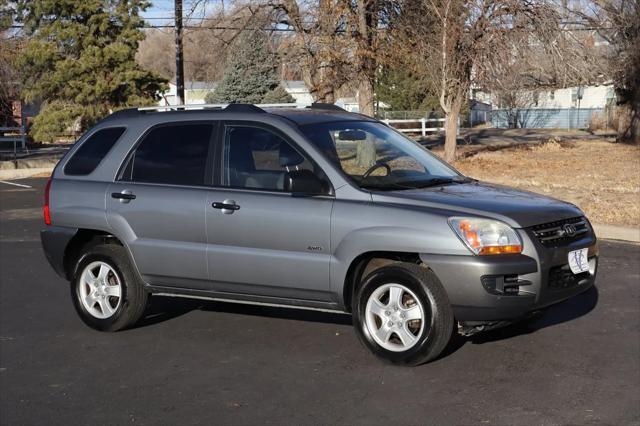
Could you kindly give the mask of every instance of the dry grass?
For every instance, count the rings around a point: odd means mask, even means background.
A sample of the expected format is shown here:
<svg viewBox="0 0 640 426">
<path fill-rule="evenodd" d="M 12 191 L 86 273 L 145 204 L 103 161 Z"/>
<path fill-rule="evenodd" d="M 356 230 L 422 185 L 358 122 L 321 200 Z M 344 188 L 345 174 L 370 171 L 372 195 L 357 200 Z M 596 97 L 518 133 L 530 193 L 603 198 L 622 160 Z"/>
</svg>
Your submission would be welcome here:
<svg viewBox="0 0 640 426">
<path fill-rule="evenodd" d="M 586 141 L 564 142 L 557 139 L 552 139 L 542 145 L 513 147 L 497 151 L 480 151 L 456 162 L 455 167 L 466 175 L 485 181 L 517 187 L 571 202 L 582 208 L 593 223 L 601 223 L 640 226 L 640 146 L 632 146 L 612 143 L 604 141 Z"/>
</svg>

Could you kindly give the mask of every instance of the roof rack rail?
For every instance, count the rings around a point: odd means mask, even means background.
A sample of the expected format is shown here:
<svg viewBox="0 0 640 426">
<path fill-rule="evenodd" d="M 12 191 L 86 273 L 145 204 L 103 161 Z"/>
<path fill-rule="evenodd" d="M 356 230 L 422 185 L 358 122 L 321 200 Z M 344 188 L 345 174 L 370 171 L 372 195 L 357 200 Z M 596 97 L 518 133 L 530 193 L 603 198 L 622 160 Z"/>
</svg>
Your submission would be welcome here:
<svg viewBox="0 0 640 426">
<path fill-rule="evenodd" d="M 304 108 L 310 105 L 307 104 L 289 103 L 256 104 L 232 103 L 222 103 L 220 104 L 198 104 L 176 105 L 153 106 L 149 107 L 140 107 L 136 109 L 141 112 L 150 111 L 180 111 L 189 110 L 212 109 L 217 109 L 222 110 L 231 107 L 231 110 L 240 111 L 240 108 L 244 109 L 246 112 L 250 112 L 251 107 L 253 107 L 253 112 L 258 112 L 257 109 L 268 108 Z"/>
</svg>

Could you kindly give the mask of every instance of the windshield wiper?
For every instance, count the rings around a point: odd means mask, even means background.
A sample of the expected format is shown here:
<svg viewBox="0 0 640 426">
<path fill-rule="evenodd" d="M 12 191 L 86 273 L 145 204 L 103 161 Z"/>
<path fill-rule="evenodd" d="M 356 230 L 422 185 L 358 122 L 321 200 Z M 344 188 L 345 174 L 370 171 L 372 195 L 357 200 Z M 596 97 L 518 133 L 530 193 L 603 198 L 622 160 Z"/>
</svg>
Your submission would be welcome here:
<svg viewBox="0 0 640 426">
<path fill-rule="evenodd" d="M 414 189 L 414 187 L 412 186 L 401 185 L 396 183 L 389 183 L 384 185 L 366 184 L 359 185 L 361 189 L 387 191 L 399 190 Z"/>
<path fill-rule="evenodd" d="M 436 186 L 445 184 L 458 183 L 462 184 L 463 183 L 467 183 L 475 181 L 473 179 L 461 176 L 455 177 L 440 177 L 428 179 L 429 180 L 415 182 L 415 188 L 423 188 Z"/>
<path fill-rule="evenodd" d="M 477 180 L 462 176 L 457 176 L 455 177 L 439 177 L 421 181 L 395 182 L 390 182 L 383 185 L 369 184 L 361 184 L 360 188 L 364 189 L 385 191 L 418 189 L 453 183 L 467 183 L 474 182 Z"/>
</svg>

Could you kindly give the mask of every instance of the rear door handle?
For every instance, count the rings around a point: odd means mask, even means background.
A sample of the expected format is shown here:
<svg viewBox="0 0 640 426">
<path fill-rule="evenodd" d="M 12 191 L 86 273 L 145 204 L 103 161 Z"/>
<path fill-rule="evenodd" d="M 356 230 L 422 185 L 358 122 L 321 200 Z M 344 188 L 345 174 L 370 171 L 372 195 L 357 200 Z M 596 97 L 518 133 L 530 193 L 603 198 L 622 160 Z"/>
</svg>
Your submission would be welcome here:
<svg viewBox="0 0 640 426">
<path fill-rule="evenodd" d="M 136 199 L 136 197 L 131 191 L 127 190 L 124 190 L 120 192 L 115 192 L 111 194 L 112 198 L 117 199 L 118 199 L 123 203 L 127 203 L 131 201 L 132 200 Z"/>
<path fill-rule="evenodd" d="M 231 214 L 235 211 L 239 210 L 240 206 L 236 204 L 237 203 L 233 200 L 225 200 L 222 202 L 213 202 L 212 205 L 213 208 L 223 210 L 221 211 L 225 214 Z"/>
</svg>

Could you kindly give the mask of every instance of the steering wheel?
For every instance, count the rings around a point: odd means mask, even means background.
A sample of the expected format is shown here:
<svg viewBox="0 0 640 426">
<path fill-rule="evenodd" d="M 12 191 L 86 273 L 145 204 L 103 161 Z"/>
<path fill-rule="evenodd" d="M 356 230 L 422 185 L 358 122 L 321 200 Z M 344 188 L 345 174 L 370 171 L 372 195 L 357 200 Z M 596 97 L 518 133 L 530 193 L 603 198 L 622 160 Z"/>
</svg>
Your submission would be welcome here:
<svg viewBox="0 0 640 426">
<path fill-rule="evenodd" d="M 374 165 L 369 168 L 362 176 L 363 180 L 367 178 L 376 170 L 383 167 L 387 170 L 387 174 L 391 174 L 391 168 L 386 162 L 382 161 L 377 161 Z"/>
</svg>

